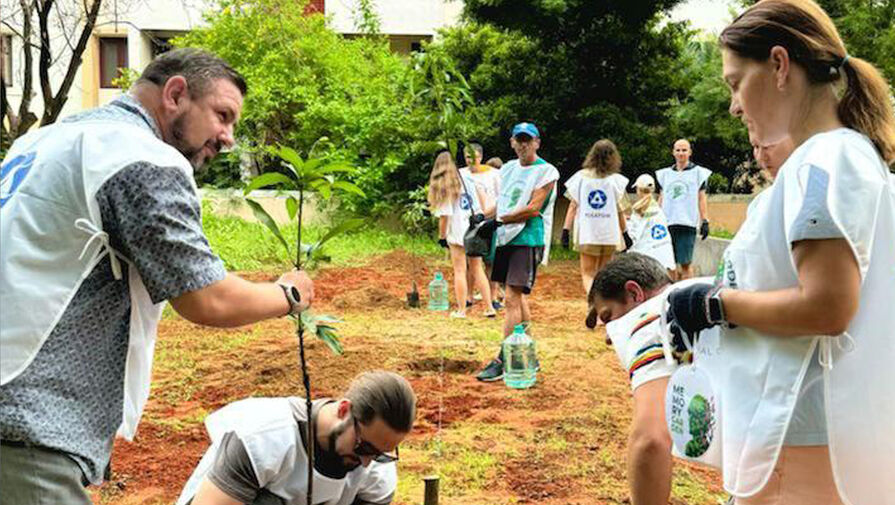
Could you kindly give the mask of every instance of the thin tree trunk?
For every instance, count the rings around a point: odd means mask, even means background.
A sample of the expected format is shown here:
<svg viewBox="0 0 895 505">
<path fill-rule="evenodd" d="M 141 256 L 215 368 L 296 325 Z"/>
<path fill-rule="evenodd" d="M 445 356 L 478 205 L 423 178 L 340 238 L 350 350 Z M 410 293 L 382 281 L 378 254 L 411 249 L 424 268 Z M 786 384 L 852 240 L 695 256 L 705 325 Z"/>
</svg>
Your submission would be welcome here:
<svg viewBox="0 0 895 505">
<path fill-rule="evenodd" d="M 23 74 L 22 96 L 19 106 L 19 114 L 14 114 L 11 107 L 6 111 L 10 126 L 9 137 L 10 142 L 28 130 L 38 118 L 29 110 L 33 91 L 33 57 L 31 51 L 31 42 L 33 6 L 29 0 L 20 0 L 23 24 L 22 38 L 24 59 Z"/>
<path fill-rule="evenodd" d="M 45 106 L 43 116 L 41 120 L 41 126 L 53 123 L 57 120 L 64 106 L 68 99 L 68 95 L 78 70 L 82 62 L 82 57 L 93 31 L 103 0 L 94 0 L 88 9 L 87 3 L 84 4 L 85 12 L 85 24 L 81 32 L 78 42 L 74 48 L 65 75 L 55 96 L 47 100 L 47 96 L 52 94 L 48 79 L 44 90 Z M 47 26 L 46 19 L 42 18 L 41 31 L 42 42 L 44 38 L 44 30 Z M 42 53 L 41 66 L 44 62 L 43 57 L 44 52 L 42 46 Z M 41 79 L 42 89 L 44 85 L 43 73 Z M 53 2 L 47 0 L 48 4 Z M 46 44 L 49 50 L 49 43 Z"/>
</svg>

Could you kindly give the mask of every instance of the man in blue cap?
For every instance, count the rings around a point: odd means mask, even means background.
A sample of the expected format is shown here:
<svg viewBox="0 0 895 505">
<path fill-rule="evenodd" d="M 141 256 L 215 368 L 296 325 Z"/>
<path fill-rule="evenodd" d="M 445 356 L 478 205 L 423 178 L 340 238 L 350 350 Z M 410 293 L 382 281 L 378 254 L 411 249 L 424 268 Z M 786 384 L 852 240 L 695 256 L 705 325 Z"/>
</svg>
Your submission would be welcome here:
<svg viewBox="0 0 895 505">
<path fill-rule="evenodd" d="M 554 192 L 559 173 L 554 166 L 536 155 L 540 145 L 540 132 L 533 123 L 523 122 L 513 128 L 510 143 L 518 158 L 510 161 L 503 166 L 500 172 L 500 193 L 497 204 L 496 220 L 491 224 L 497 228 L 497 247 L 492 269 L 492 281 L 506 284 L 506 305 L 504 329 L 504 336 L 508 336 L 518 324 L 529 325 L 531 317 L 527 296 L 531 293 L 535 280 L 538 265 L 542 259 L 549 230 L 545 230 L 544 213 L 548 207 Z M 486 382 L 501 380 L 503 376 L 502 352 L 476 377 Z"/>
</svg>

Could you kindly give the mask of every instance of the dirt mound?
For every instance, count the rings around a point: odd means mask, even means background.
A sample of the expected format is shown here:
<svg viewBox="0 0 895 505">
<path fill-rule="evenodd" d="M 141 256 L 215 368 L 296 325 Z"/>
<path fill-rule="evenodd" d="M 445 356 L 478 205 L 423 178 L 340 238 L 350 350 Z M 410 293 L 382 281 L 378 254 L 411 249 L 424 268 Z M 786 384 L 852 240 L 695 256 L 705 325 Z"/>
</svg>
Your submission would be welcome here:
<svg viewBox="0 0 895 505">
<path fill-rule="evenodd" d="M 387 308 L 398 309 L 404 307 L 405 303 L 404 300 L 389 292 L 379 286 L 366 286 L 343 293 L 334 297 L 331 304 L 336 308 L 341 310 L 358 309 L 378 309 Z"/>
<path fill-rule="evenodd" d="M 481 365 L 479 361 L 448 358 L 428 357 L 406 364 L 407 368 L 415 372 L 439 372 L 469 374 L 477 370 Z"/>
</svg>

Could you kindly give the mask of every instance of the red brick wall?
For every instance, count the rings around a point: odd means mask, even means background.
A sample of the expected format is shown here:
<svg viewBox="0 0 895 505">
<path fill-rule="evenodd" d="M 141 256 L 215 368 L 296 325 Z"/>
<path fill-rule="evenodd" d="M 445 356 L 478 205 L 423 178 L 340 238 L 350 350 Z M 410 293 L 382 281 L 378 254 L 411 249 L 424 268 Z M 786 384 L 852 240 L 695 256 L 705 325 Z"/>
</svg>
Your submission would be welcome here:
<svg viewBox="0 0 895 505">
<path fill-rule="evenodd" d="M 316 13 L 325 14 L 325 0 L 310 0 L 306 7 L 304 12 L 307 16 L 309 14 Z"/>
</svg>

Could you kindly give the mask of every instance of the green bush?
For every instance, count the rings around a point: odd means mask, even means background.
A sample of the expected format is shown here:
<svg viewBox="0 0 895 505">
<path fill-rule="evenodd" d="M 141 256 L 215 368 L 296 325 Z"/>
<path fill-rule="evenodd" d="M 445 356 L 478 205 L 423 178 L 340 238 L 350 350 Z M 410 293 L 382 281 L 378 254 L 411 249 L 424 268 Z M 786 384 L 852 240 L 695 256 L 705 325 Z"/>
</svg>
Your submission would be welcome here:
<svg viewBox="0 0 895 505">
<path fill-rule="evenodd" d="M 194 46 L 209 49 L 229 62 L 246 77 L 249 87 L 237 133 L 240 146 L 253 154 L 262 171 L 272 170 L 275 164 L 262 148 L 274 144 L 288 145 L 306 157 L 312 154 L 327 161 L 346 161 L 359 168 L 353 179 L 368 197 L 347 200 L 348 209 L 368 213 L 373 206 L 393 193 L 406 191 L 406 176 L 398 172 L 409 169 L 406 163 L 424 115 L 416 110 L 409 90 L 411 69 L 406 60 L 389 51 L 387 40 L 380 37 L 344 38 L 328 28 L 322 15 L 303 15 L 303 9 L 293 0 L 224 0 L 221 8 L 209 14 L 207 27 L 192 31 L 176 41 L 177 46 Z M 214 177 L 211 184 L 226 184 L 239 179 L 235 164 L 230 164 L 230 177 Z"/>
<path fill-rule="evenodd" d="M 707 184 L 707 192 L 711 194 L 721 193 L 725 193 L 729 192 L 730 184 L 729 179 L 717 172 L 713 172 L 709 177 Z"/>
</svg>

